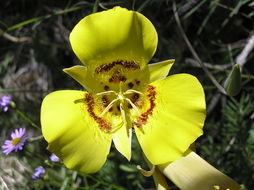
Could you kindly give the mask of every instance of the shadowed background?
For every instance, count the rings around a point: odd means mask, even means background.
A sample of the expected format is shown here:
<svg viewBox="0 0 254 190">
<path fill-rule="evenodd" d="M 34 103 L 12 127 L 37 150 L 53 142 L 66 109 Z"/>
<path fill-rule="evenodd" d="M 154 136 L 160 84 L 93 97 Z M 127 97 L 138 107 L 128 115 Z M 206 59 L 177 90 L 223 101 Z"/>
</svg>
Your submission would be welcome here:
<svg viewBox="0 0 254 190">
<path fill-rule="evenodd" d="M 80 19 L 89 14 L 118 6 L 141 12 L 153 23 L 158 33 L 159 43 L 157 51 L 151 63 L 171 58 L 177 59 L 170 73 L 188 73 L 196 76 L 204 86 L 207 103 L 207 118 L 204 130 L 204 134 L 197 142 L 197 152 L 211 164 L 225 173 L 250 190 L 254 187 L 254 102 L 253 98 L 254 70 L 253 64 L 254 60 L 254 4 L 252 0 L 193 0 L 185 1 L 181 0 L 176 2 L 177 11 L 174 16 L 173 7 L 173 1 L 167 0 L 111 0 L 107 1 L 64 0 L 57 0 L 53 1 L 45 0 L 38 1 L 32 0 L 11 0 L 0 2 L 0 96 L 10 93 L 18 109 L 39 125 L 40 105 L 43 97 L 49 92 L 61 89 L 82 89 L 82 87 L 63 72 L 63 68 L 69 67 L 80 63 L 71 49 L 69 42 L 69 33 Z M 5 156 L 1 153 L 0 162 L 0 187 L 12 189 L 101 189 L 105 190 L 114 189 L 139 189 L 143 190 L 154 189 L 152 178 L 145 178 L 136 170 L 136 165 L 140 164 L 143 168 L 147 168 L 135 139 L 133 143 L 132 162 L 128 162 L 113 147 L 106 164 L 99 173 L 92 175 L 85 175 L 68 170 L 60 163 L 53 165 L 47 161 L 49 154 L 46 150 L 46 143 L 43 139 L 26 145 L 24 151 Z M 207 76 L 191 53 L 191 49 L 195 50 L 202 61 L 219 83 L 223 84 L 234 64 L 238 63 L 242 69 L 242 90 L 236 97 L 223 96 Z M 16 109 L 11 109 L 6 113 L 0 112 L 0 145 L 9 137 L 10 131 L 15 128 L 26 127 L 30 136 L 40 135 L 40 131 L 34 128 L 18 114 Z M 47 174 L 43 180 L 33 181 L 31 176 L 35 167 L 43 164 L 47 166 Z M 183 38 L 185 34 L 191 43 L 191 48 L 187 46 Z M 180 20 L 176 22 L 175 16 L 179 16 Z M 171 183 L 171 189 L 178 189 Z M 179 29 L 179 24 L 183 27 L 183 32 Z"/>
</svg>

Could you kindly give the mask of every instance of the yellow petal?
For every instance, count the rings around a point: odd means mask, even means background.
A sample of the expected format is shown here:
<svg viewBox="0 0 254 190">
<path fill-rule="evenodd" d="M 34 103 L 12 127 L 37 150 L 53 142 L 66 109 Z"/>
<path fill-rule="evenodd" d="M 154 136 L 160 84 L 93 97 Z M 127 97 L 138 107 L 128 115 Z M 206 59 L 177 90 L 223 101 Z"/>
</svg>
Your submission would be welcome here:
<svg viewBox="0 0 254 190">
<path fill-rule="evenodd" d="M 86 92 L 80 91 L 65 90 L 63 91 L 56 91 L 46 96 L 42 103 L 41 112 L 41 119 L 42 133 L 48 143 L 49 143 L 48 148 L 51 152 L 55 153 L 64 163 L 68 168 L 80 171 L 86 173 L 92 173 L 98 171 L 104 164 L 110 148 L 112 137 L 109 133 L 104 132 L 99 128 L 97 123 L 92 119 L 87 110 L 85 103 L 85 96 Z"/>
<path fill-rule="evenodd" d="M 131 157 L 131 147 L 132 133 L 132 129 L 124 126 L 121 126 L 113 135 L 113 141 L 115 146 L 118 151 L 130 161 Z"/>
<path fill-rule="evenodd" d="M 168 74 L 171 68 L 174 63 L 175 60 L 173 59 L 169 59 L 171 60 L 168 60 L 156 63 L 150 64 L 148 66 L 150 74 L 150 83 L 151 83 L 157 80 L 165 78 Z"/>
<path fill-rule="evenodd" d="M 155 94 L 154 102 L 150 103 L 150 107 L 147 113 L 149 113 L 147 120 L 137 119 L 135 130 L 139 142 L 147 158 L 152 164 L 156 165 L 176 160 L 181 157 L 191 144 L 203 133 L 202 130 L 205 118 L 205 99 L 202 86 L 196 78 L 187 74 L 177 74 L 155 82 L 150 85 L 154 87 Z"/>
<path fill-rule="evenodd" d="M 68 68 L 64 68 L 66 69 L 62 70 L 78 82 L 87 90 L 90 92 L 97 92 L 102 91 L 103 88 L 101 86 L 98 80 L 94 79 L 93 75 L 89 75 L 87 71 L 87 67 L 79 65 Z"/>
<path fill-rule="evenodd" d="M 176 161 L 170 164 L 159 165 L 160 170 L 173 182 L 182 190 L 217 190 L 215 189 L 224 190 L 239 190 L 240 186 L 233 180 L 212 166 L 200 157 L 194 152 L 190 152 L 187 156 L 183 157 Z"/>
<path fill-rule="evenodd" d="M 149 20 L 141 14 L 137 12 L 128 10 L 120 7 L 114 7 L 113 9 L 89 15 L 83 19 L 75 26 L 70 35 L 70 42 L 75 53 L 82 63 L 87 65 L 90 68 L 91 67 L 95 68 L 103 64 L 111 63 L 118 60 L 132 61 L 140 65 L 141 69 L 148 62 L 156 51 L 157 43 L 157 34 L 155 28 Z"/>
</svg>

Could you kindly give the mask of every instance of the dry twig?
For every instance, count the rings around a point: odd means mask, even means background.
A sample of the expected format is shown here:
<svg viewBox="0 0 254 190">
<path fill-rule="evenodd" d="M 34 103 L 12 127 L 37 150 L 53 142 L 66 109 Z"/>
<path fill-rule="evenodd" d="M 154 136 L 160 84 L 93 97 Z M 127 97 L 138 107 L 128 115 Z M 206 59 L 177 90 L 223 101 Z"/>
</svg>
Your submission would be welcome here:
<svg viewBox="0 0 254 190">
<path fill-rule="evenodd" d="M 253 33 L 248 40 L 244 48 L 240 54 L 236 57 L 236 65 L 237 63 L 240 67 L 242 70 L 242 68 L 247 61 L 247 58 L 250 53 L 254 48 L 254 33 Z"/>
<path fill-rule="evenodd" d="M 26 42 L 30 42 L 31 40 L 31 38 L 29 37 L 16 37 L 9 34 L 5 32 L 1 35 L 4 37 L 4 38 L 12 42 L 17 43 Z"/>
<path fill-rule="evenodd" d="M 175 0 L 173 2 L 173 10 L 175 19 L 181 34 L 184 39 L 184 40 L 187 45 L 193 56 L 197 61 L 206 74 L 210 79 L 214 85 L 218 88 L 221 93 L 226 94 L 225 90 L 217 81 L 214 77 L 205 66 L 199 57 L 195 50 L 191 44 L 182 27 L 178 14 L 176 9 L 176 5 Z"/>
</svg>

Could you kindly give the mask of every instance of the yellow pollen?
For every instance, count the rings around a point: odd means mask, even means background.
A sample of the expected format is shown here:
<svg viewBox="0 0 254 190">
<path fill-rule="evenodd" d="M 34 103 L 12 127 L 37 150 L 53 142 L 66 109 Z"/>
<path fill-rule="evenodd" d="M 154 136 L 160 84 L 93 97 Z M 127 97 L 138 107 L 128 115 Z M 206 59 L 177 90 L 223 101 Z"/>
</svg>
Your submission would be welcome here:
<svg viewBox="0 0 254 190">
<path fill-rule="evenodd" d="M 19 144 L 19 143 L 21 140 L 21 138 L 16 138 L 12 140 L 12 145 L 15 146 L 18 144 Z"/>
</svg>

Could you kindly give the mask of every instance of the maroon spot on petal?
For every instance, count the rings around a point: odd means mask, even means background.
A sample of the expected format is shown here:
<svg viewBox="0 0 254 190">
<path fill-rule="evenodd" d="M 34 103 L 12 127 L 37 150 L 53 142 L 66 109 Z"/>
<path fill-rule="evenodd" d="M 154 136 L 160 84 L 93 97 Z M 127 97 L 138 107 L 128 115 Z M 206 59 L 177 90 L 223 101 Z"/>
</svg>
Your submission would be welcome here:
<svg viewBox="0 0 254 190">
<path fill-rule="evenodd" d="M 104 97 L 103 95 L 101 99 L 104 107 L 108 107 L 107 106 L 109 103 L 108 99 L 104 94 Z"/>
<path fill-rule="evenodd" d="M 120 75 L 113 75 L 110 79 L 109 77 L 109 82 L 111 83 L 115 83 L 124 82 L 128 79 L 124 76 Z"/>
<path fill-rule="evenodd" d="M 129 89 L 132 89 L 134 85 L 132 82 L 129 82 L 128 85 Z"/>
<path fill-rule="evenodd" d="M 138 85 L 140 85 L 140 81 L 136 79 L 135 78 L 135 83 Z"/>
<path fill-rule="evenodd" d="M 109 86 L 105 85 L 104 88 L 105 91 L 108 91 L 110 89 Z"/>
<path fill-rule="evenodd" d="M 132 102 L 136 105 L 136 104 L 140 97 L 140 94 L 136 93 L 135 93 L 130 97 L 132 98 L 130 98 Z"/>
</svg>

